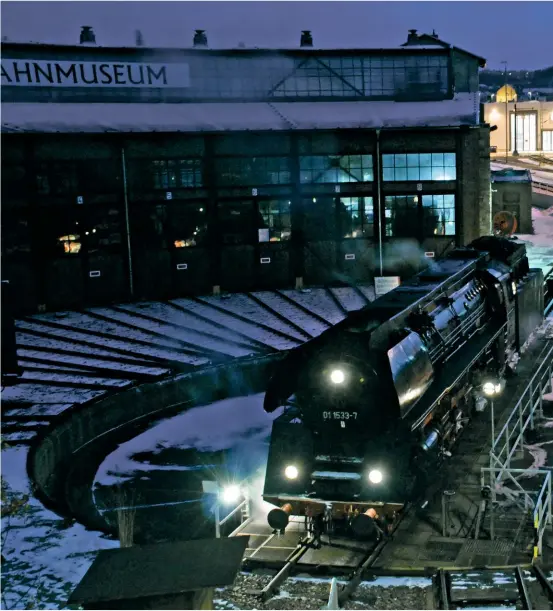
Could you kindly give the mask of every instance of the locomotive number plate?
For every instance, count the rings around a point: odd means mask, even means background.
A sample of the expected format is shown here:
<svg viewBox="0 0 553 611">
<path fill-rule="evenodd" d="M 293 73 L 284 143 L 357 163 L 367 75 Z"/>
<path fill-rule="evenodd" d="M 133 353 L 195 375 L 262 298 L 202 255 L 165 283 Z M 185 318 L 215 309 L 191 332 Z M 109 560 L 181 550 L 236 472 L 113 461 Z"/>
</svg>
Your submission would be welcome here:
<svg viewBox="0 0 553 611">
<path fill-rule="evenodd" d="M 330 411 L 323 411 L 323 420 L 347 420 L 351 419 L 353 420 L 357 419 L 357 412 Z"/>
</svg>

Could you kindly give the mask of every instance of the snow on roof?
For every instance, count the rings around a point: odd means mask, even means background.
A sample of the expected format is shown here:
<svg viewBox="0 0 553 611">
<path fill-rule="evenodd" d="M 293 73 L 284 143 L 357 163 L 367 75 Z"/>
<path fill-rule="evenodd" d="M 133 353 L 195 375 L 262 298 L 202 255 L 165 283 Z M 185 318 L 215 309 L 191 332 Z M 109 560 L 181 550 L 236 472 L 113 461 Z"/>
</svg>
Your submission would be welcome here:
<svg viewBox="0 0 553 611">
<path fill-rule="evenodd" d="M 474 94 L 461 94 L 452 100 L 425 102 L 323 102 L 195 103 L 177 104 L 115 103 L 111 104 L 29 103 L 2 103 L 2 132 L 86 132 L 90 133 L 109 132 L 200 132 L 263 130 L 365 128 L 430 126 L 435 127 L 453 127 L 476 124 L 478 120 L 478 105 Z"/>
<path fill-rule="evenodd" d="M 525 169 L 518 169 L 506 168 L 501 170 L 492 170 L 491 173 L 492 182 L 522 182 L 527 183 L 532 182 L 532 177 L 530 171 Z"/>
</svg>

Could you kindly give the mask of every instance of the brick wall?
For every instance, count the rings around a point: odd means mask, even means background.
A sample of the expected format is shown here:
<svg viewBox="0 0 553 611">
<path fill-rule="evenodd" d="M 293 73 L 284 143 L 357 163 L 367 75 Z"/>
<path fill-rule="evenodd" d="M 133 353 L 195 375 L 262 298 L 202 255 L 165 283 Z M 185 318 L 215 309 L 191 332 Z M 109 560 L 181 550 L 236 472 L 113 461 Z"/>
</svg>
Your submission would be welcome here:
<svg viewBox="0 0 553 611">
<path fill-rule="evenodd" d="M 483 126 L 464 130 L 460 135 L 458 153 L 460 158 L 458 179 L 461 203 L 460 209 L 462 213 L 460 243 L 467 244 L 481 235 L 489 235 L 491 231 L 491 205 L 489 141 L 489 126 Z"/>
</svg>

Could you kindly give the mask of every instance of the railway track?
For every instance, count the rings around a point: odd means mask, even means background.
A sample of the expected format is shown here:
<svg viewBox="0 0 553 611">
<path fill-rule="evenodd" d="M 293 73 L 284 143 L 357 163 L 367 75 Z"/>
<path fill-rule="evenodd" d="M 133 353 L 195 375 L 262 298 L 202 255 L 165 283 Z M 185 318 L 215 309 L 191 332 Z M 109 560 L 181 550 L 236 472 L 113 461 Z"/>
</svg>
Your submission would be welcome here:
<svg viewBox="0 0 553 611">
<path fill-rule="evenodd" d="M 500 569 L 464 570 L 439 570 L 433 578 L 433 595 L 432 608 L 444 610 L 470 608 L 497 608 L 497 606 L 520 609 L 553 609 L 553 587 L 542 568 L 537 565 L 525 567 L 519 565 Z"/>
<path fill-rule="evenodd" d="M 409 513 L 411 506 L 401 513 L 392 525 L 387 535 L 373 543 L 369 544 L 354 568 L 345 575 L 346 582 L 338 591 L 338 605 L 343 606 L 352 595 L 363 580 L 365 574 L 376 562 L 385 548 L 392 540 L 397 529 Z M 275 595 L 287 579 L 300 569 L 303 573 L 309 570 L 304 566 L 300 566 L 300 562 L 307 552 L 315 548 L 316 541 L 312 535 L 306 534 L 299 542 L 295 548 L 291 550 L 284 563 L 277 573 L 263 589 L 255 592 L 264 603 Z M 257 549 L 268 546 L 275 535 L 270 535 Z M 322 554 L 328 546 L 332 548 L 331 544 L 322 543 L 320 549 Z M 316 566 L 316 572 L 320 572 L 321 567 Z M 251 560 L 252 556 L 247 559 Z"/>
</svg>

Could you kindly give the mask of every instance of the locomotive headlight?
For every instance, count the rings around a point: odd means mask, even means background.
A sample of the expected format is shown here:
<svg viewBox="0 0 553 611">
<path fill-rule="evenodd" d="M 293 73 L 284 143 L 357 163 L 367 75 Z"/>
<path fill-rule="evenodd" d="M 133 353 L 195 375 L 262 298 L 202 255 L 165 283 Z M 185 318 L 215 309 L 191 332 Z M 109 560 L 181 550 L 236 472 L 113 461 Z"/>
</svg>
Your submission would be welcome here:
<svg viewBox="0 0 553 611">
<path fill-rule="evenodd" d="M 287 478 L 292 480 L 297 478 L 299 473 L 297 467 L 293 465 L 289 465 L 285 468 L 284 473 L 286 477 Z"/>
<path fill-rule="evenodd" d="M 368 477 L 371 483 L 377 484 L 381 482 L 383 478 L 383 475 L 381 471 L 377 469 L 372 469 L 374 470 L 369 471 Z"/>
<path fill-rule="evenodd" d="M 339 369 L 336 369 L 331 372 L 330 377 L 332 383 L 337 384 L 335 385 L 342 384 L 345 380 L 345 375 L 343 370 Z"/>
</svg>

